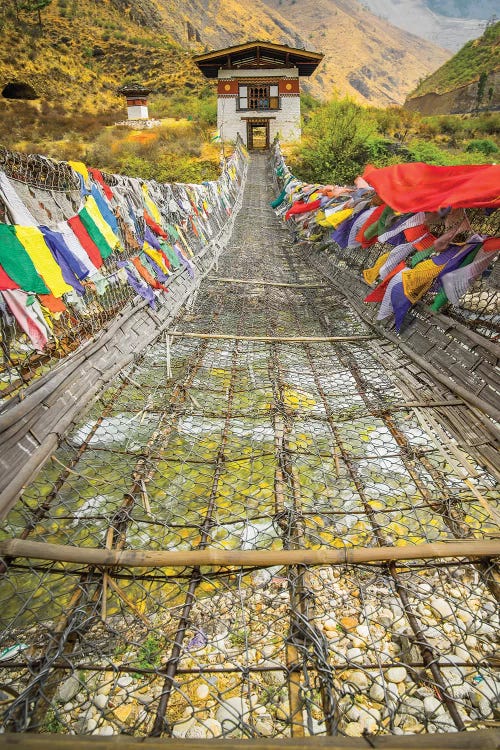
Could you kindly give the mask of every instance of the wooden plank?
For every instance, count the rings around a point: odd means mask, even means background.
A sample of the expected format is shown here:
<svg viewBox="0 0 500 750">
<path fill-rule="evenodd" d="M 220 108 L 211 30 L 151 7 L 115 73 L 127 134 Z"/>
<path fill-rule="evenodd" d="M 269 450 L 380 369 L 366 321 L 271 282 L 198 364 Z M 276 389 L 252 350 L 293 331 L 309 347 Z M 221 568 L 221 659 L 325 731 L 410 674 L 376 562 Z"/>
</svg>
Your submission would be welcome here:
<svg viewBox="0 0 500 750">
<path fill-rule="evenodd" d="M 456 341 L 451 340 L 447 342 L 443 342 L 443 346 L 446 346 L 446 350 L 447 354 L 455 358 L 459 362 L 462 367 L 464 366 L 472 368 L 478 365 L 481 361 L 477 354 L 469 349 L 466 348 Z"/>
<path fill-rule="evenodd" d="M 398 736 L 392 735 L 368 735 L 369 741 L 363 737 L 355 738 L 339 736 L 331 737 L 270 738 L 248 739 L 243 740 L 218 738 L 207 740 L 132 737 L 122 734 L 115 736 L 85 736 L 56 734 L 10 733 L 0 735 L 0 747 L 16 750 L 109 750 L 113 748 L 120 750 L 137 750 L 141 747 L 162 748 L 175 748 L 182 750 L 228 750 L 228 748 L 266 750 L 279 750 L 286 748 L 316 750 L 367 750 L 371 747 L 377 750 L 498 750 L 500 741 L 500 730 L 494 728 L 468 732 Z"/>
</svg>

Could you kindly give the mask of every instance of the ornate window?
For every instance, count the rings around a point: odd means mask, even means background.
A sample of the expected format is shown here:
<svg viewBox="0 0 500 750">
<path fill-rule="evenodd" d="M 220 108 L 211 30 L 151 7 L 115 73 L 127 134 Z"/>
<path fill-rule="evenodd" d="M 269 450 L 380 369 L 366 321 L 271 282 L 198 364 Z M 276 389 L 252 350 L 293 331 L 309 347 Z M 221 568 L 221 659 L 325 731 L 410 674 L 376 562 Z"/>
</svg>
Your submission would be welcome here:
<svg viewBox="0 0 500 750">
<path fill-rule="evenodd" d="M 239 85 L 239 94 L 238 109 L 249 110 L 271 110 L 279 109 L 279 93 L 277 84 L 265 84 L 261 85 L 254 85 L 250 86 L 244 85 Z"/>
</svg>

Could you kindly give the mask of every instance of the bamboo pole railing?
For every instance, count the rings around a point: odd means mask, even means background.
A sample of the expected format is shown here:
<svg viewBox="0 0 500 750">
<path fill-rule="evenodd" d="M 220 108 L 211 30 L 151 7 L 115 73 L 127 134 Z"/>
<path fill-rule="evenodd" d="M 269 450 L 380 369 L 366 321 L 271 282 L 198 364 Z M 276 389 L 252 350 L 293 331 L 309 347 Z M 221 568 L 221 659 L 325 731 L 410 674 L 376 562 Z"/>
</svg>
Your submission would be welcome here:
<svg viewBox="0 0 500 750">
<path fill-rule="evenodd" d="M 253 551 L 209 549 L 189 551 L 150 550 L 134 549 L 121 550 L 100 548 L 87 548 L 30 541 L 19 539 L 8 539 L 0 542 L 0 556 L 11 558 L 17 557 L 109 567 L 193 567 L 197 566 L 266 567 L 281 565 L 338 565 L 460 557 L 475 558 L 491 558 L 500 556 L 500 539 L 467 540 L 400 546 L 344 548 L 340 549 L 301 550 L 259 550 Z"/>
</svg>

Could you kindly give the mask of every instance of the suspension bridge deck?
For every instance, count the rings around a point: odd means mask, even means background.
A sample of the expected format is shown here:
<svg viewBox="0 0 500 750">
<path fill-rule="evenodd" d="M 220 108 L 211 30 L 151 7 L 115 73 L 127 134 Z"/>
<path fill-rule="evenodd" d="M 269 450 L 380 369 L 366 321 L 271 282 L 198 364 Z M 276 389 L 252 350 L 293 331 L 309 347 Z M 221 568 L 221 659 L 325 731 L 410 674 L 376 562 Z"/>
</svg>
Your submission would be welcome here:
<svg viewBox="0 0 500 750">
<path fill-rule="evenodd" d="M 423 371 L 361 318 L 338 289 L 308 263 L 308 249 L 298 248 L 269 206 L 273 191 L 265 154 L 251 158 L 243 201 L 229 247 L 176 322 L 105 390 L 27 488 L 6 519 L 5 535 L 33 542 L 76 546 L 89 552 L 88 564 L 50 560 L 33 552 L 6 557 L 0 605 L 5 644 L 14 649 L 2 667 L 2 687 L 9 695 L 4 719 L 6 730 L 111 735 L 242 738 L 450 732 L 482 726 L 492 720 L 499 684 L 495 676 L 494 638 L 498 626 L 496 569 L 491 559 L 460 555 L 460 544 L 498 534 L 495 479 L 453 440 L 444 415 L 454 413 L 455 423 L 469 424 L 471 437 L 482 427 L 474 410 Z M 201 557 L 184 563 L 143 565 L 142 551 L 260 551 L 252 564 L 208 563 Z M 454 552 L 432 559 L 369 562 L 371 549 L 442 542 Z M 338 564 L 308 564 L 298 555 L 292 564 L 269 563 L 265 553 L 282 551 L 340 551 Z M 116 552 L 136 550 L 136 563 L 107 566 L 92 558 L 94 548 Z M 368 548 L 366 562 L 352 562 L 346 550 Z"/>
</svg>

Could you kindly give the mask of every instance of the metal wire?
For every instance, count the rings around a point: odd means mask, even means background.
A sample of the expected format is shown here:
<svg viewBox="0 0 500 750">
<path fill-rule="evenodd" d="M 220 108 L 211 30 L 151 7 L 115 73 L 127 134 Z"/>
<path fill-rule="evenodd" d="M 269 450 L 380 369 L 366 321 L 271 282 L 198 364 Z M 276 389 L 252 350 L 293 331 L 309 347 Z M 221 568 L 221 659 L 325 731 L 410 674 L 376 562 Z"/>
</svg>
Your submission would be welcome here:
<svg viewBox="0 0 500 750">
<path fill-rule="evenodd" d="M 96 335 L 134 299 L 135 293 L 131 286 L 119 282 L 118 272 L 120 263 L 136 255 L 142 246 L 142 240 L 127 228 L 118 213 L 122 250 L 111 254 L 104 262 L 98 282 L 86 284 L 84 304 L 79 304 L 79 296 L 65 297 L 66 310 L 56 318 L 52 318 L 53 335 L 43 352 L 37 352 L 13 318 L 0 315 L 0 343 L 2 354 L 0 365 L 0 403 L 4 403 L 15 396 L 21 397 L 25 389 L 86 341 Z M 0 167 L 13 182 L 17 194 L 40 224 L 50 226 L 74 216 L 81 206 L 80 183 L 77 173 L 66 163 L 54 161 L 38 155 L 26 155 L 0 148 Z M 226 168 L 217 185 L 227 190 L 227 207 L 223 201 L 211 200 L 210 213 L 203 219 L 203 232 L 199 231 L 180 202 L 186 198 L 183 185 L 161 185 L 153 181 L 140 181 L 138 185 L 147 185 L 154 195 L 163 217 L 168 223 L 184 225 L 184 234 L 193 254 L 199 255 L 209 240 L 217 236 L 227 220 L 227 209 L 235 203 L 241 178 L 243 158 L 238 149 L 226 167 L 237 167 L 237 179 L 231 181 Z M 107 185 L 116 186 L 119 180 L 125 196 L 130 188 L 128 178 L 104 174 Z M 202 198 L 213 198 L 218 188 L 216 183 L 206 183 Z M 0 221 L 10 221 L 8 207 L 0 199 Z M 182 267 L 170 276 L 166 286 L 187 271 Z M 162 293 L 158 299 L 160 304 L 168 303 L 168 296 Z M 144 221 L 136 217 L 140 233 L 144 230 Z M 194 200 L 201 201 L 199 194 Z"/>
<path fill-rule="evenodd" d="M 493 718 L 498 692 L 494 655 L 498 624 L 496 563 L 466 560 L 371 565 L 196 568 L 106 569 L 17 558 L 5 561 L 0 595 L 1 643 L 0 668 L 6 730 L 187 737 L 239 737 L 427 733 L 459 730 Z M 445 412 L 471 424 L 470 443 L 474 441 L 475 418 L 467 406 L 436 385 L 387 340 L 296 342 L 169 337 L 167 332 L 105 391 L 26 490 L 8 517 L 2 534 L 44 542 L 118 549 L 311 549 L 410 544 L 482 537 L 499 532 L 492 514 L 498 501 L 494 479 L 446 429 Z M 286 337 L 355 336 L 372 333 L 340 294 L 296 257 L 289 234 L 275 219 L 269 205 L 273 190 L 264 155 L 253 155 L 231 246 L 220 259 L 217 278 L 203 282 L 193 307 L 177 319 L 174 330 L 183 333 Z M 219 280 L 269 279 L 295 286 L 281 287 Z"/>
</svg>

